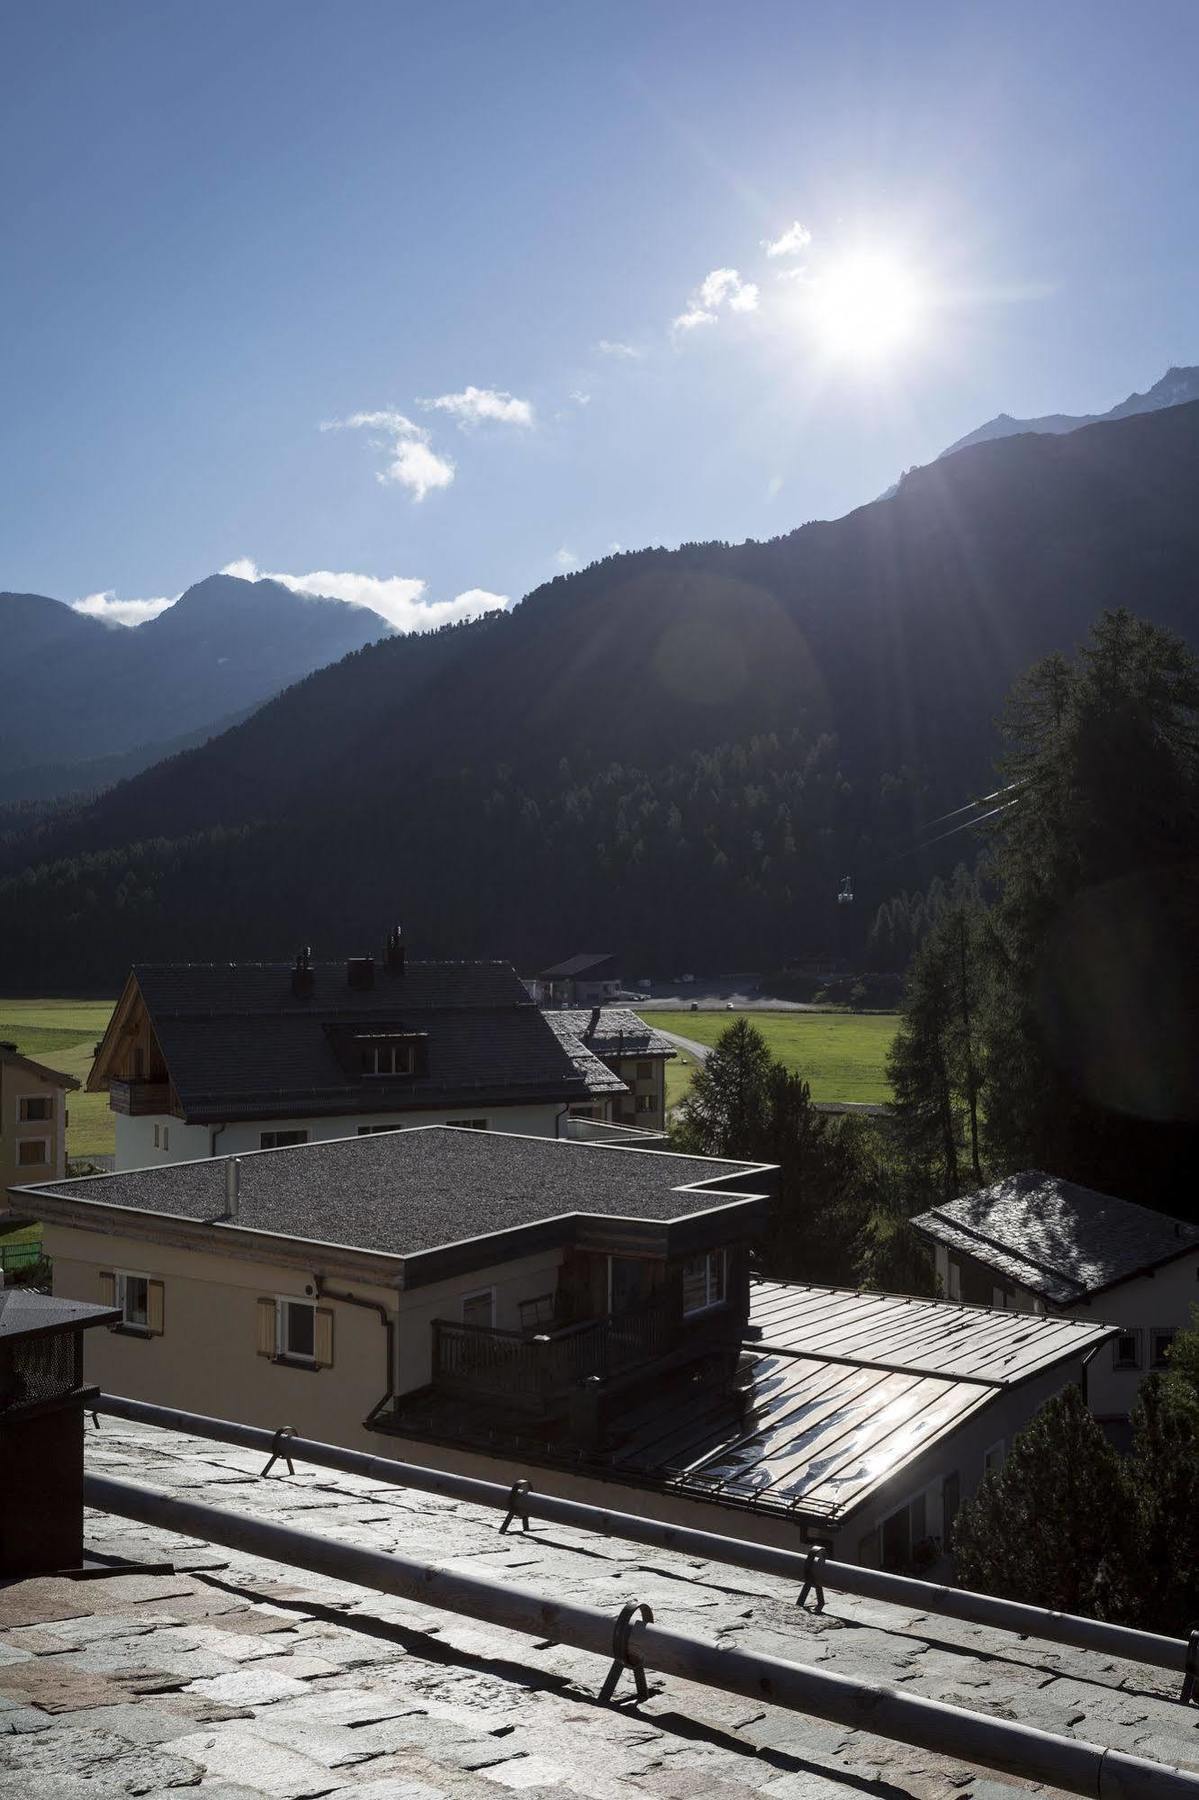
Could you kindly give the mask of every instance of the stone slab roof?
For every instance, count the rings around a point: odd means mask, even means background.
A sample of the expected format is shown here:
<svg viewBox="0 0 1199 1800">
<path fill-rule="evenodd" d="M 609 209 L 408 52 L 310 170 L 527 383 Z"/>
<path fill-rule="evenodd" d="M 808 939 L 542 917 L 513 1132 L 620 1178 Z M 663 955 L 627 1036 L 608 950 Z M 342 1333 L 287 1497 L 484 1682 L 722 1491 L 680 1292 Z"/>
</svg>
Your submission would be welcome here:
<svg viewBox="0 0 1199 1800">
<path fill-rule="evenodd" d="M 564 1044 L 579 1043 L 599 1057 L 675 1057 L 675 1044 L 629 1008 L 603 1007 L 595 1029 L 591 1031 L 592 1009 L 550 1011 L 545 1014 L 547 1021 Z"/>
<path fill-rule="evenodd" d="M 509 964 L 411 961 L 399 975 L 377 967 L 372 987 L 350 987 L 345 963 L 310 963 L 311 991 L 294 994 L 290 964 L 199 964 L 137 965 L 130 976 L 148 1013 L 185 1119 L 196 1122 L 389 1112 L 423 1108 L 474 1108 L 511 1103 L 584 1101 L 625 1088 L 583 1044 L 566 1051 Z M 405 1076 L 362 1076 L 353 1034 L 393 1032 L 420 1041 L 417 1073 Z M 104 1068 L 112 1026 L 96 1061 Z"/>
<path fill-rule="evenodd" d="M 17 1069 L 64 1090 L 71 1091 L 77 1090 L 81 1085 L 78 1079 L 20 1054 L 11 1044 L 0 1044 L 0 1064 Z"/>
<path fill-rule="evenodd" d="M 925 1239 L 971 1256 L 1055 1304 L 1067 1304 L 1100 1292 L 1199 1247 L 1199 1228 L 1148 1208 L 1033 1170 L 1014 1175 L 978 1192 L 945 1203 L 914 1218 L 913 1225 Z"/>
<path fill-rule="evenodd" d="M 591 1217 L 669 1222 L 731 1206 L 746 1206 L 747 1194 L 768 1192 L 770 1171 L 760 1165 L 547 1138 L 429 1126 L 240 1155 L 238 1222 L 226 1222 L 226 1158 L 206 1159 L 64 1181 L 21 1190 L 23 1208 L 52 1217 L 54 1200 L 122 1210 L 141 1217 L 140 1231 L 154 1215 L 276 1234 L 298 1242 L 335 1244 L 400 1259 L 551 1221 Z"/>
<path fill-rule="evenodd" d="M 5 1800 L 111 1800 L 131 1794 L 225 1800 L 337 1795 L 343 1800 L 631 1800 L 863 1800 L 1011 1800 L 1035 1790 L 947 1757 L 686 1682 L 651 1675 L 647 1701 L 597 1704 L 607 1661 L 499 1628 L 99 1514 L 88 1515 L 88 1551 L 164 1563 L 165 1573 L 22 1581 L 0 1590 L 0 1795 Z M 1177 1704 L 1177 1678 L 1155 1669 L 831 1592 L 823 1615 L 797 1609 L 794 1583 L 556 1526 L 499 1537 L 494 1512 L 300 1465 L 294 1477 L 261 1479 L 263 1456 L 105 1418 L 86 1443 L 88 1470 L 357 1543 L 515 1580 L 565 1599 L 616 1610 L 629 1595 L 652 1604 L 657 1621 L 692 1633 L 1191 1768 L 1199 1767 L 1195 1712 Z"/>
</svg>

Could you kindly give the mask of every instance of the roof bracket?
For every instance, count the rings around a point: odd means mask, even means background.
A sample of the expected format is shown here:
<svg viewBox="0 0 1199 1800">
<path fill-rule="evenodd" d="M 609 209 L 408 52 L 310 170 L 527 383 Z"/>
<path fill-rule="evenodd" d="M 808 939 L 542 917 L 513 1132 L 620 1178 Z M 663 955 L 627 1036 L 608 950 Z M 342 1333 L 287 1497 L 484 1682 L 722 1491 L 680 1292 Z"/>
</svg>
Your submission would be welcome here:
<svg viewBox="0 0 1199 1800">
<path fill-rule="evenodd" d="M 1184 1679 L 1180 1694 L 1180 1703 L 1188 1705 L 1194 1700 L 1197 1682 L 1199 1682 L 1199 1626 L 1190 1631 L 1186 1654 Z"/>
<path fill-rule="evenodd" d="M 508 1511 L 498 1529 L 499 1535 L 506 1535 L 515 1519 L 519 1518 L 523 1531 L 527 1533 L 531 1529 L 526 1501 L 531 1487 L 528 1479 L 521 1479 L 513 1482 L 509 1496 Z"/>
<path fill-rule="evenodd" d="M 611 1701 L 623 1670 L 627 1668 L 634 1674 L 636 1698 L 640 1703 L 649 1698 L 649 1690 L 643 1663 L 629 1649 L 629 1635 L 632 1622 L 639 1614 L 644 1623 L 653 1623 L 653 1609 L 646 1603 L 629 1601 L 623 1607 L 615 1623 L 613 1633 L 613 1662 L 598 1697 L 601 1704 L 607 1704 Z"/>
<path fill-rule="evenodd" d="M 809 1596 L 814 1588 L 816 1599 L 813 1611 L 819 1613 L 823 1611 L 825 1603 L 825 1595 L 822 1581 L 826 1550 L 822 1544 L 809 1547 L 805 1563 L 803 1584 L 796 1604 L 803 1609 Z"/>
<path fill-rule="evenodd" d="M 291 1475 L 295 1474 L 294 1463 L 287 1451 L 286 1440 L 298 1436 L 297 1428 L 292 1425 L 286 1425 L 277 1429 L 273 1436 L 270 1458 L 261 1472 L 262 1477 L 268 1477 L 276 1461 L 281 1459 L 286 1462 L 287 1472 Z"/>
</svg>

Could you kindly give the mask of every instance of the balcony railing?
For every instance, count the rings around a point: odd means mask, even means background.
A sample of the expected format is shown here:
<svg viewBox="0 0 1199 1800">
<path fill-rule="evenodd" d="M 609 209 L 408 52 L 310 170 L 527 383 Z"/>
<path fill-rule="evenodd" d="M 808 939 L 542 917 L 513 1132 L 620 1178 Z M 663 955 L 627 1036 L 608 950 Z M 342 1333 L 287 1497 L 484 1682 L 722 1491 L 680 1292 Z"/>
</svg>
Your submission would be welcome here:
<svg viewBox="0 0 1199 1800">
<path fill-rule="evenodd" d="M 539 1405 L 561 1399 L 592 1376 L 604 1379 L 667 1356 L 682 1340 L 684 1333 L 678 1290 L 671 1285 L 637 1308 L 533 1335 L 442 1320 L 433 1321 L 433 1385 L 443 1391 L 474 1395 L 491 1394 L 520 1404 Z"/>
<path fill-rule="evenodd" d="M 127 1115 L 138 1115 L 164 1113 L 170 1110 L 170 1086 L 168 1082 L 139 1079 L 118 1080 L 113 1078 L 109 1083 L 110 1105 L 113 1111 Z"/>
</svg>

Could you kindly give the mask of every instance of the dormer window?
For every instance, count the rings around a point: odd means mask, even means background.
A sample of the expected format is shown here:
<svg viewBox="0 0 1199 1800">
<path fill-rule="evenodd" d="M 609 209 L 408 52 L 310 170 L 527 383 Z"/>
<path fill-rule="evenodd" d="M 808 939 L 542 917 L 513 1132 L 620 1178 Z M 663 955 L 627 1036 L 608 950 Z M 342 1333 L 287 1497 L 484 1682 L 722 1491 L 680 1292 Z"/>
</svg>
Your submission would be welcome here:
<svg viewBox="0 0 1199 1800">
<path fill-rule="evenodd" d="M 370 1077 L 412 1076 L 415 1072 L 415 1046 L 412 1041 L 372 1039 L 359 1041 L 360 1065 L 362 1075 Z"/>
</svg>

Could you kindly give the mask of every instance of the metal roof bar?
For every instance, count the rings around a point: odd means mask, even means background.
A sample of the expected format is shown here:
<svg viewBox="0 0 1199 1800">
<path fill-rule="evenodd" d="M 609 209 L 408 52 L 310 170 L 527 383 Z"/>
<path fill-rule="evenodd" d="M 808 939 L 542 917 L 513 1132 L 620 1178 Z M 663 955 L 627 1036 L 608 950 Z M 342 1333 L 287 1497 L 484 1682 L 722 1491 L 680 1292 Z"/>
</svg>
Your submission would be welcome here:
<svg viewBox="0 0 1199 1800">
<path fill-rule="evenodd" d="M 823 1584 L 826 1588 L 1155 1666 L 1182 1675 L 1186 1674 L 1188 1645 L 1184 1640 L 829 1559 L 824 1565 Z M 794 1552 L 532 1491 L 523 1500 L 529 1516 L 804 1583 L 808 1547 Z M 492 1482 L 289 1435 L 286 1450 L 292 1459 L 393 1485 L 407 1487 L 508 1512 L 512 1482 Z M 91 1410 L 269 1454 L 276 1450 L 277 1432 L 102 1393 Z"/>
<path fill-rule="evenodd" d="M 597 1608 L 562 1602 L 504 1579 L 466 1574 L 392 1553 L 366 1549 L 294 1527 L 286 1527 L 99 1476 L 84 1479 L 84 1503 L 98 1510 L 456 1613 L 615 1660 L 601 1697 L 609 1698 L 621 1665 L 634 1670 L 642 1694 L 645 1668 L 810 1715 L 1099 1800 L 1197 1800 L 1199 1775 L 1123 1752 L 785 1660 L 735 1649 L 664 1628 L 633 1601 L 616 1617 Z"/>
</svg>

